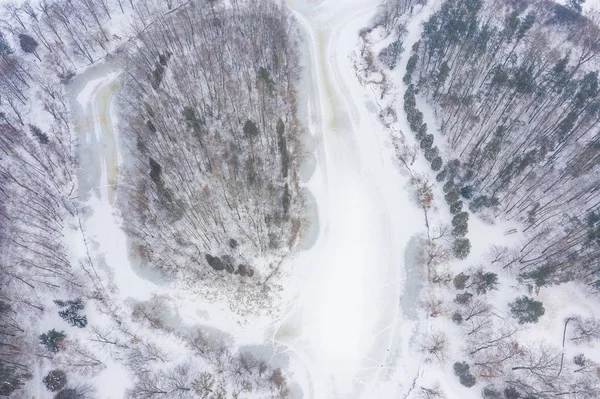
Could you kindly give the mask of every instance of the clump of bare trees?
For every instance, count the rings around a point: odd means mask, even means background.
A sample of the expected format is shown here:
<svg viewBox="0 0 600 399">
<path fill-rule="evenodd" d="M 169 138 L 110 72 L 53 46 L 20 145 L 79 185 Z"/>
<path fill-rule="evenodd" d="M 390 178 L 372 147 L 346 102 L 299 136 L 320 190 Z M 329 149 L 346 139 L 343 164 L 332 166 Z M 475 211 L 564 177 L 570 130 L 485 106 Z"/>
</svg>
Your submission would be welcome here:
<svg viewBox="0 0 600 399">
<path fill-rule="evenodd" d="M 271 398 L 290 398 L 290 390 L 286 375 L 281 369 L 271 365 L 268 360 L 246 351 L 234 351 L 229 349 L 227 342 L 221 333 L 204 331 L 203 329 L 182 332 L 167 328 L 156 328 L 151 336 L 129 323 L 116 324 L 104 327 L 92 326 L 88 340 L 95 350 L 110 354 L 112 358 L 126 366 L 134 378 L 134 384 L 127 394 L 128 398 L 208 398 L 215 399 L 220 398 L 243 397 L 250 394 Z M 90 356 L 83 356 L 83 370 L 73 367 L 75 372 L 81 373 L 87 369 Z M 185 353 L 185 361 L 177 360 L 172 353 L 175 349 L 180 353 Z M 82 348 L 75 348 L 75 355 L 79 354 Z"/>
<path fill-rule="evenodd" d="M 125 79 L 122 100 L 123 134 L 131 144 L 133 159 L 125 171 L 128 187 L 121 206 L 128 231 L 134 239 L 137 251 L 145 263 L 168 274 L 192 276 L 196 281 L 222 279 L 227 273 L 248 280 L 264 280 L 274 269 L 259 266 L 253 262 L 261 257 L 275 264 L 295 242 L 300 228 L 302 202 L 297 181 L 297 169 L 301 150 L 298 139 L 300 128 L 296 117 L 295 84 L 298 73 L 297 39 L 294 25 L 284 7 L 268 1 L 235 1 L 229 6 L 206 2 L 180 8 L 139 33 L 137 45 L 128 48 L 124 67 Z"/>
</svg>

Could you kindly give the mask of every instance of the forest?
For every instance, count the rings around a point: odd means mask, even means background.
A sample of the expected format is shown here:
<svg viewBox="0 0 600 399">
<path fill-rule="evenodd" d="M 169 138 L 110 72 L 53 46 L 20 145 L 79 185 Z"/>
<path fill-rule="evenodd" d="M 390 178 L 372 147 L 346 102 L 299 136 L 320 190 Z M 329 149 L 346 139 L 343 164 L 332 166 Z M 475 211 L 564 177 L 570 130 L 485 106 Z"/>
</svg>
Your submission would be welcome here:
<svg viewBox="0 0 600 399">
<path fill-rule="evenodd" d="M 135 46 L 124 47 L 124 88 L 121 96 L 122 134 L 127 137 L 132 157 L 124 172 L 127 183 L 121 206 L 127 228 L 144 263 L 172 277 L 191 278 L 196 282 L 234 284 L 241 279 L 263 284 L 275 271 L 275 266 L 294 244 L 302 225 L 302 198 L 298 188 L 297 170 L 302 151 L 298 137 L 302 130 L 296 115 L 295 85 L 298 77 L 297 29 L 283 6 L 263 1 L 233 2 L 231 8 L 211 3 L 210 7 L 184 7 L 139 34 Z"/>
<path fill-rule="evenodd" d="M 258 287 L 277 272 L 275 266 L 293 244 L 301 227 L 301 203 L 296 174 L 301 153 L 294 87 L 298 74 L 297 33 L 283 6 L 267 1 L 219 2 L 49 0 L 37 2 L 3 2 L 0 6 L 0 255 L 0 396 L 31 398 L 42 386 L 58 399 L 101 397 L 87 381 L 114 363 L 122 366 L 133 378 L 128 398 L 179 397 L 226 398 L 254 391 L 262 397 L 286 397 L 290 392 L 283 372 L 251 354 L 229 347 L 230 343 L 198 331 L 176 333 L 156 315 L 150 320 L 146 308 L 157 301 L 119 304 L 108 273 L 94 256 L 95 241 L 85 233 L 85 220 L 93 212 L 79 188 L 78 175 L 81 126 L 75 124 L 67 88 L 76 75 L 107 60 L 123 69 L 121 128 L 134 156 L 122 172 L 125 226 L 147 264 L 172 276 L 179 272 L 195 279 L 220 279 L 234 286 L 244 277 Z M 38 322 L 54 313 L 78 333 L 58 328 L 40 332 Z M 159 346 L 170 340 L 186 356 L 185 361 Z M 82 258 L 73 252 L 79 244 L 85 250 Z M 238 278 L 227 280 L 227 271 Z"/>
<path fill-rule="evenodd" d="M 549 2 L 489 2 L 469 1 L 448 1 L 424 24 L 422 38 L 412 47 L 403 81 L 409 86 L 404 99 L 413 104 L 415 93 L 434 107 L 443 141 L 434 142 L 419 108 L 405 104 L 411 126 L 437 175 L 436 180 L 443 183 L 447 201 L 453 214 L 460 216 L 464 204 L 469 210 L 491 220 L 499 218 L 520 223 L 527 239 L 519 251 L 506 251 L 502 258 L 503 267 L 518 268 L 523 278 L 538 286 L 573 280 L 583 281 L 592 286 L 598 285 L 598 239 L 599 204 L 597 174 L 599 151 L 597 129 L 600 118 L 598 74 L 594 68 L 600 49 L 600 33 L 595 14 L 584 16 L 576 9 Z M 459 237 L 467 234 L 467 227 L 452 233 Z"/>
</svg>

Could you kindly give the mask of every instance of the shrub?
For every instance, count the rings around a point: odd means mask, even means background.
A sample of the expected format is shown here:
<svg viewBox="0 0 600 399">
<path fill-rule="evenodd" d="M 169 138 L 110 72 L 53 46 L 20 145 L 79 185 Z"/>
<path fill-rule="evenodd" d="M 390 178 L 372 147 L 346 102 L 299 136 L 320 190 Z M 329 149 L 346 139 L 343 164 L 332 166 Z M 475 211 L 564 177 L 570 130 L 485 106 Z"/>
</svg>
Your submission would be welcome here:
<svg viewBox="0 0 600 399">
<path fill-rule="evenodd" d="M 67 383 L 67 376 L 65 372 L 61 370 L 56 369 L 51 371 L 44 377 L 43 382 L 47 389 L 52 392 L 55 392 L 65 387 Z"/>
<path fill-rule="evenodd" d="M 541 316 L 545 314 L 545 310 L 541 301 L 536 301 L 529 297 L 525 296 L 521 296 L 511 303 L 509 303 L 509 307 L 512 315 L 517 320 L 519 324 L 532 323 L 536 323 Z"/>
</svg>

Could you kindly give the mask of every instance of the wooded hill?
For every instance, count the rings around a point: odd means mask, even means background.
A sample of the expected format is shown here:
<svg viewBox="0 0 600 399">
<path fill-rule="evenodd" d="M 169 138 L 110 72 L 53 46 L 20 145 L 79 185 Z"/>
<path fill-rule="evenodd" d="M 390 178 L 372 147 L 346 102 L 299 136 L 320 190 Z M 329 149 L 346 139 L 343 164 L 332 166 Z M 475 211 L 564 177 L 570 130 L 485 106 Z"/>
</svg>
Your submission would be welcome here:
<svg viewBox="0 0 600 399">
<path fill-rule="evenodd" d="M 138 42 L 128 48 L 124 68 L 125 81 L 121 97 L 121 135 L 129 141 L 133 158 L 125 170 L 127 184 L 121 205 L 127 227 L 144 262 L 169 274 L 191 274 L 196 279 L 213 279 L 227 272 L 260 281 L 266 278 L 297 238 L 301 223 L 302 204 L 296 175 L 301 151 L 298 139 L 300 128 L 296 117 L 295 88 L 298 72 L 297 33 L 284 7 L 269 1 L 235 1 L 229 6 L 217 5 L 213 2 L 184 6 L 160 20 L 140 33 Z M 254 263 L 258 259 L 268 259 L 272 267 Z"/>
</svg>

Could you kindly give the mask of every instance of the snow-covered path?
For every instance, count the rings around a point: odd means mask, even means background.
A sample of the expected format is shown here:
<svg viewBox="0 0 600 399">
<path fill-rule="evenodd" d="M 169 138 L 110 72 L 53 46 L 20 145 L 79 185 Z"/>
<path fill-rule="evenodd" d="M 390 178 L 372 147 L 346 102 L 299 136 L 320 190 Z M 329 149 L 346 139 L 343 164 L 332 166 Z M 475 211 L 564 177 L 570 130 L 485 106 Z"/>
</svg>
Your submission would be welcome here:
<svg viewBox="0 0 600 399">
<path fill-rule="evenodd" d="M 400 300 L 405 285 L 404 252 L 410 238 L 424 230 L 423 214 L 410 199 L 410 192 L 405 189 L 408 181 L 395 164 L 389 137 L 377 117 L 378 108 L 373 95 L 358 83 L 350 56 L 356 49 L 359 29 L 367 25 L 375 10 L 372 2 L 360 0 L 341 4 L 328 0 L 315 7 L 300 1 L 292 1 L 290 5 L 304 32 L 306 75 L 301 101 L 306 101 L 309 127 L 315 146 L 316 169 L 306 185 L 317 203 L 319 227 L 318 238 L 310 249 L 298 255 L 292 266 L 300 277 L 298 283 L 300 289 L 289 320 L 282 327 L 275 339 L 287 345 L 306 371 L 312 398 L 355 397 L 372 398 L 375 389 L 400 349 L 404 337 L 401 333 L 403 321 Z"/>
<path fill-rule="evenodd" d="M 137 275 L 131 267 L 128 251 L 127 237 L 121 226 L 121 222 L 115 215 L 114 208 L 118 185 L 118 170 L 122 161 L 119 149 L 116 113 L 114 109 L 114 97 L 120 83 L 119 73 L 107 62 L 99 65 L 78 76 L 69 88 L 72 95 L 71 104 L 76 122 L 75 130 L 79 137 L 79 152 L 80 160 L 79 179 L 79 195 L 91 211 L 82 222 L 85 235 L 97 245 L 96 253 L 101 256 L 99 260 L 104 264 L 122 300 L 130 298 L 141 300 L 149 299 L 155 288 L 149 281 Z"/>
</svg>

